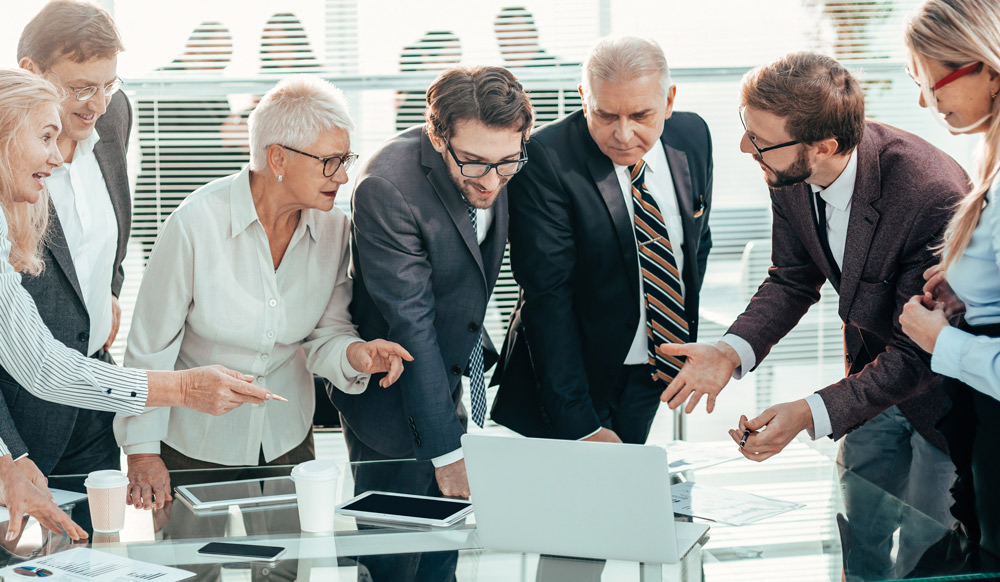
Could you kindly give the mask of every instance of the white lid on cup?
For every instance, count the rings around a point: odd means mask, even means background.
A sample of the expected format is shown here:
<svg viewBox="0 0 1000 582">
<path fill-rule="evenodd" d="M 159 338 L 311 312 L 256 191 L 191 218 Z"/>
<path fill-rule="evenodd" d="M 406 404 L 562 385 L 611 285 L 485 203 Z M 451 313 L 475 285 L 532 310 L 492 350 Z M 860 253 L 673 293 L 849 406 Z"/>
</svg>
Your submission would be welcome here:
<svg viewBox="0 0 1000 582">
<path fill-rule="evenodd" d="M 335 462 L 331 460 L 311 460 L 295 466 L 291 472 L 291 477 L 293 481 L 325 481 L 337 479 L 340 472 Z"/>
<path fill-rule="evenodd" d="M 121 472 L 116 470 L 102 470 L 89 473 L 84 483 L 84 487 L 96 489 L 107 489 L 120 487 L 128 485 L 129 481 L 127 477 Z"/>
</svg>

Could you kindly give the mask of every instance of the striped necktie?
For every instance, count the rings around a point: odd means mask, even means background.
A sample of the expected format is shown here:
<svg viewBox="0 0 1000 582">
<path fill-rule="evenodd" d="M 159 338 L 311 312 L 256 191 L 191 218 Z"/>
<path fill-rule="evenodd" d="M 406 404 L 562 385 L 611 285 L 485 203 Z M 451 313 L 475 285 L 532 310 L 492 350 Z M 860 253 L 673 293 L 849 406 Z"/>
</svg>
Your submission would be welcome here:
<svg viewBox="0 0 1000 582">
<path fill-rule="evenodd" d="M 470 388 L 471 414 L 473 422 L 481 428 L 484 426 L 486 410 L 486 396 L 484 372 L 483 347 L 483 331 L 481 330 L 471 353 L 468 365 L 470 382 Z M 463 199 L 471 221 L 474 237 L 478 240 L 477 219 L 476 208 Z"/>
<path fill-rule="evenodd" d="M 683 358 L 656 353 L 655 347 L 663 343 L 687 343 L 690 337 L 685 312 L 680 276 L 673 250 L 663 218 L 657 205 L 644 184 L 645 162 L 641 160 L 635 165 L 630 167 L 634 214 L 634 227 L 638 247 L 639 263 L 642 275 L 646 309 L 648 358 L 654 382 L 666 385 L 676 376 L 683 364 Z"/>
</svg>

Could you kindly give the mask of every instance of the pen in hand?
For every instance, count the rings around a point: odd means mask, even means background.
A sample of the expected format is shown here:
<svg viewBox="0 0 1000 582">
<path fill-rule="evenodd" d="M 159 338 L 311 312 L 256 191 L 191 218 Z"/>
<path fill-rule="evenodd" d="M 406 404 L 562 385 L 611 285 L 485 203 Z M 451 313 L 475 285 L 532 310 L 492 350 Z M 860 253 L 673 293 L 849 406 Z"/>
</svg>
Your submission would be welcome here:
<svg viewBox="0 0 1000 582">
<path fill-rule="evenodd" d="M 739 443 L 739 448 L 743 449 L 748 438 L 751 433 L 751 429 L 745 429 L 745 430 Z"/>
</svg>

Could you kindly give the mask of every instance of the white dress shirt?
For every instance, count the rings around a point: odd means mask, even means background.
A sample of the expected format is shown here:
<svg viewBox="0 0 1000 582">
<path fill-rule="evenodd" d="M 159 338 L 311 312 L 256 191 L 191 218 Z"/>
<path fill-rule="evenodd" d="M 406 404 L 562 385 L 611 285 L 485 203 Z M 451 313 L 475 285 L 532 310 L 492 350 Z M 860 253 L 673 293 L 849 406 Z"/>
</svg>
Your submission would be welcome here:
<svg viewBox="0 0 1000 582">
<path fill-rule="evenodd" d="M 256 465 L 261 451 L 268 462 L 302 443 L 311 426 L 315 403 L 313 373 L 327 378 L 338 388 L 349 393 L 363 392 L 370 377 L 351 368 L 346 356 L 347 345 L 360 340 L 348 312 L 353 282 L 348 278 L 350 221 L 342 211 L 304 210 L 277 271 L 273 267 L 269 243 L 252 200 L 248 168 L 239 173 L 212 182 L 190 195 L 165 223 L 151 255 L 138 295 L 125 357 L 126 365 L 152 369 L 184 369 L 216 363 L 256 377 L 254 383 L 287 398 L 289 402 L 269 401 L 256 405 L 246 404 L 223 416 L 211 416 L 184 409 L 152 408 L 138 418 L 115 418 L 115 434 L 126 453 L 158 453 L 161 440 L 188 457 L 224 465 Z"/>
<path fill-rule="evenodd" d="M 21 275 L 8 263 L 11 249 L 6 218 L 0 207 L 0 363 L 17 382 L 35 396 L 50 401 L 82 408 L 114 411 L 124 414 L 139 414 L 143 409 L 148 392 L 146 373 L 140 370 L 124 369 L 85 357 L 56 340 L 39 316 L 35 303 L 21 284 Z M 9 454 L 7 446 L 0 439 L 0 457 Z"/>
<path fill-rule="evenodd" d="M 487 209 L 476 209 L 476 230 L 477 242 L 481 245 L 486 238 L 494 216 L 494 209 L 491 207 Z M 433 467 L 441 467 L 455 463 L 464 458 L 464 456 L 461 448 L 431 459 Z M 474 423 L 467 428 L 470 430 L 476 430 L 472 427 L 478 428 Z"/>
<path fill-rule="evenodd" d="M 644 180 L 647 190 L 656 203 L 664 220 L 674 254 L 678 272 L 684 273 L 684 240 L 683 225 L 679 210 L 670 168 L 662 145 L 658 140 L 656 144 L 643 158 L 646 165 Z M 637 299 L 639 314 L 639 322 L 631 346 L 624 362 L 625 365 L 648 364 L 648 342 L 644 286 L 640 265 L 637 260 L 636 267 L 639 273 L 639 291 Z M 630 172 L 627 166 L 613 164 L 630 218 L 634 220 L 634 208 Z M 683 277 L 679 280 L 681 294 L 685 295 L 684 282 Z M 635 241 L 635 231 L 633 226 L 632 233 Z"/>
<path fill-rule="evenodd" d="M 812 192 L 819 192 L 826 204 L 827 237 L 831 252 L 838 267 L 842 272 L 852 200 L 857 174 L 857 148 L 851 152 L 845 170 L 825 189 L 811 185 Z M 813 416 L 813 428 L 809 430 L 811 438 L 816 439 L 833 434 L 832 425 L 824 402 L 818 393 L 814 393 L 805 398 Z M 720 340 L 732 346 L 739 356 L 741 364 L 734 370 L 733 378 L 740 379 L 756 365 L 755 355 L 749 343 L 735 334 L 727 334 Z"/>
<path fill-rule="evenodd" d="M 118 224 L 108 189 L 93 149 L 101 137 L 95 129 L 89 137 L 77 143 L 72 162 L 67 162 L 53 170 L 46 183 L 66 239 L 90 321 L 88 354 L 92 355 L 102 348 L 110 335 L 112 327 L 111 288 L 119 234 Z"/>
</svg>

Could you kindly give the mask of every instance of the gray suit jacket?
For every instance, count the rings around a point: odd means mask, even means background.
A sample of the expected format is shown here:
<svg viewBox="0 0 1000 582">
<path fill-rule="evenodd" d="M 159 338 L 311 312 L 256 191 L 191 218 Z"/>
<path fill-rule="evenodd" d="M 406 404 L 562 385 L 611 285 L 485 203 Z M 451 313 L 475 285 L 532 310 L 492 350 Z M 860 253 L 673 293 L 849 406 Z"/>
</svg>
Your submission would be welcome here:
<svg viewBox="0 0 1000 582">
<path fill-rule="evenodd" d="M 422 127 L 411 128 L 390 140 L 374 154 L 361 174 L 353 196 L 352 273 L 355 282 L 351 312 L 362 339 L 386 338 L 400 344 L 414 356 L 397 383 L 385 390 L 377 384 L 381 375 L 373 376 L 365 393 L 350 396 L 335 389 L 330 394 L 344 421 L 367 446 L 389 457 L 430 459 L 459 448 L 467 416 L 460 401 L 462 375 L 483 324 L 487 303 L 498 277 L 505 248 L 508 220 L 506 191 L 501 192 L 495 204 L 493 222 L 483 245 L 478 244 L 464 201 L 451 180 L 441 154 L 434 150 Z M 497 358 L 488 336 L 483 335 L 487 369 Z"/>
<path fill-rule="evenodd" d="M 70 445 L 70 438 L 75 426 L 78 409 L 41 400 L 20 387 L 5 370 L 0 369 L 0 435 L 16 458 L 28 452 L 41 471 L 47 475 Z M 90 322 L 71 255 L 54 206 L 50 203 L 49 239 L 44 250 L 45 271 L 38 277 L 24 276 L 22 283 L 34 299 L 41 317 L 56 339 L 86 355 L 89 339 Z M 122 286 L 124 274 L 122 267 L 131 226 L 131 204 L 125 158 L 133 113 L 124 93 L 119 92 L 113 98 L 105 114 L 98 119 L 96 127 L 100 137 L 94 151 L 106 183 L 118 222 L 118 241 L 111 292 L 117 296 Z M 107 427 L 115 414 L 107 412 Z M 110 361 L 110 357 L 105 354 L 103 359 Z"/>
<path fill-rule="evenodd" d="M 938 378 L 929 370 L 929 356 L 903 335 L 898 319 L 904 304 L 923 289 L 923 271 L 938 261 L 929 247 L 939 241 L 955 203 L 969 190 L 968 176 L 954 160 L 919 137 L 881 123 L 869 121 L 857 152 L 858 165 L 840 281 L 822 250 L 810 203 L 811 190 L 806 184 L 771 192 L 773 219 L 772 266 L 766 279 L 729 331 L 745 339 L 753 347 L 758 365 L 774 345 L 789 332 L 819 297 L 819 288 L 829 278 L 839 291 L 839 315 L 844 322 L 846 378 L 818 391 L 828 410 L 833 430 L 832 438 L 838 439 L 889 407 L 897 404 L 915 428 L 932 443 L 944 450 L 944 439 L 933 427 L 945 403 Z"/>
</svg>

